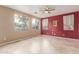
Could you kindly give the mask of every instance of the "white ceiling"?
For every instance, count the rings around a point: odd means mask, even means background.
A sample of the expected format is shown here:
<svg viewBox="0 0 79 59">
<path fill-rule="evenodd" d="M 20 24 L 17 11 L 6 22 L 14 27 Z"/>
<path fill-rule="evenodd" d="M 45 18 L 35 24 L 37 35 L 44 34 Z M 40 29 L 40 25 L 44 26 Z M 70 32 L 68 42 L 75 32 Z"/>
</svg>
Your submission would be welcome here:
<svg viewBox="0 0 79 59">
<path fill-rule="evenodd" d="M 66 13 L 77 11 L 79 11 L 79 5 L 50 5 L 55 8 L 55 9 L 51 15 L 47 14 L 43 14 L 39 12 L 37 11 L 40 11 L 38 10 L 42 7 L 46 5 L 5 5 L 5 7 L 7 7 L 21 11 L 35 16 L 42 18 L 46 17 L 53 16 Z M 37 14 L 34 13 L 37 12 L 38 12 Z"/>
</svg>

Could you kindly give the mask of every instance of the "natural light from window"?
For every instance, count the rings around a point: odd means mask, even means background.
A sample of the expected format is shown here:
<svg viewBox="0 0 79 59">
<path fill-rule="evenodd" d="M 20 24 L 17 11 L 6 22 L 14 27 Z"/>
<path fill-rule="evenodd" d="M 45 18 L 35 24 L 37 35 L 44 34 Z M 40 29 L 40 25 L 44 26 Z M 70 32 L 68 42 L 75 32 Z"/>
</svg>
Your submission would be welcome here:
<svg viewBox="0 0 79 59">
<path fill-rule="evenodd" d="M 26 31 L 28 28 L 29 24 L 28 17 L 15 14 L 14 16 L 15 28 L 16 31 Z"/>
</svg>

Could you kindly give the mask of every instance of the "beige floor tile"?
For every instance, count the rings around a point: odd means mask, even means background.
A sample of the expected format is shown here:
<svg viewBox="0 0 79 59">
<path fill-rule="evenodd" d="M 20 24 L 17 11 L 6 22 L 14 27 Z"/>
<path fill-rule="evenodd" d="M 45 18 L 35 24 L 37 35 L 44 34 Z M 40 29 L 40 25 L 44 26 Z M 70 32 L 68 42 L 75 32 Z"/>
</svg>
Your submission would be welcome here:
<svg viewBox="0 0 79 59">
<path fill-rule="evenodd" d="M 79 40 L 75 39 L 68 38 L 58 37 L 46 35 L 42 35 L 40 36 L 28 39 L 15 43 L 10 44 L 0 47 L 0 53 L 4 53 L 15 54 L 22 54 L 26 53 L 24 54 L 29 53 L 27 54 L 34 53 L 38 53 L 42 54 L 47 53 L 45 54 L 50 53 L 58 54 L 62 53 L 60 54 L 67 53 L 65 54 L 69 53 L 70 54 L 75 53 L 79 53 Z"/>
</svg>

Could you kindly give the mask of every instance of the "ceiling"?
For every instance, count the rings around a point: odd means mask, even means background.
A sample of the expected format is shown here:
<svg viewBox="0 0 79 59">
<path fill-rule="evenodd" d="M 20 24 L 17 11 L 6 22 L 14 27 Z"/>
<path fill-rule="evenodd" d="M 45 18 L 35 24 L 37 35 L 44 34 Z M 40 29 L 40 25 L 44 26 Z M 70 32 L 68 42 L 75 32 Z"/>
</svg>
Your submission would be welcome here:
<svg viewBox="0 0 79 59">
<path fill-rule="evenodd" d="M 35 16 L 42 18 L 52 16 L 58 15 L 71 12 L 78 11 L 79 11 L 79 5 L 51 5 L 53 9 L 54 6 L 55 10 L 51 13 L 53 14 L 48 15 L 50 14 L 43 14 L 40 12 L 39 11 L 40 8 L 46 5 L 5 5 L 5 7 L 7 7 L 21 11 Z M 35 13 L 36 12 L 38 13 Z"/>
</svg>

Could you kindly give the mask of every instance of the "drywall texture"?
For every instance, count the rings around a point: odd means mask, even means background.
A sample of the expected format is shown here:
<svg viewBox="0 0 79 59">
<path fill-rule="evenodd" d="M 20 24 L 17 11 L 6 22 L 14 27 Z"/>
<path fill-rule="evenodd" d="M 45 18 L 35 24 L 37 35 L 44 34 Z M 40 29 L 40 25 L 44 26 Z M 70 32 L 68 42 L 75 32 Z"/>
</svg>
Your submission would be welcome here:
<svg viewBox="0 0 79 59">
<path fill-rule="evenodd" d="M 25 37 L 28 38 L 38 35 L 40 35 L 40 29 L 37 30 L 33 29 L 32 30 L 32 25 L 31 24 L 33 16 L 28 15 L 22 12 L 18 11 L 8 8 L 1 6 L 0 7 L 0 43 L 1 43 L 14 40 L 20 39 Z M 29 29 L 26 31 L 18 31 L 20 32 L 15 31 L 14 20 L 14 14 L 25 15 L 30 17 L 29 22 Z M 40 23 L 40 20 L 39 21 Z"/>
</svg>

